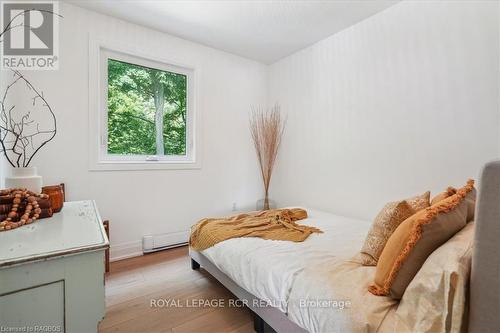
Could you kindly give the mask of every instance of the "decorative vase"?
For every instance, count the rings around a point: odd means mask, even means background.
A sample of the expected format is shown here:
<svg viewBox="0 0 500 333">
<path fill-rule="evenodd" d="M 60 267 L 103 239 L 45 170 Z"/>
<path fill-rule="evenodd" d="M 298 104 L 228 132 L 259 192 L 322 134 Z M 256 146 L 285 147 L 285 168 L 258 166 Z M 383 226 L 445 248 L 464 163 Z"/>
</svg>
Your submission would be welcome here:
<svg viewBox="0 0 500 333">
<path fill-rule="evenodd" d="M 11 172 L 11 176 L 5 178 L 5 186 L 8 188 L 25 188 L 36 193 L 41 193 L 42 183 L 42 176 L 37 175 L 37 171 L 36 167 L 19 167 L 17 168 L 13 168 Z"/>
<path fill-rule="evenodd" d="M 49 200 L 51 203 L 51 207 L 53 212 L 55 213 L 59 212 L 63 208 L 64 202 L 64 190 L 62 186 L 60 185 L 55 185 L 51 186 L 44 186 L 42 189 L 42 193 L 49 195 Z"/>
<path fill-rule="evenodd" d="M 265 198 L 257 201 L 256 206 L 256 210 L 264 210 L 275 209 L 276 207 L 276 202 L 271 199 L 267 198 Z M 267 204 L 266 206 L 266 202 L 267 200 Z"/>
</svg>

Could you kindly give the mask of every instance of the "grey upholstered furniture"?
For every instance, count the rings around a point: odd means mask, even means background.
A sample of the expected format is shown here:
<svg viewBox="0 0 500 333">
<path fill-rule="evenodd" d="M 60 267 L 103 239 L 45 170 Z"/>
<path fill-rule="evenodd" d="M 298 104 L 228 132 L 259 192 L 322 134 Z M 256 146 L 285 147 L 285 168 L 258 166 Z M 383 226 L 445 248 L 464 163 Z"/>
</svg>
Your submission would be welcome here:
<svg viewBox="0 0 500 333">
<path fill-rule="evenodd" d="M 500 160 L 485 165 L 479 183 L 479 194 L 476 206 L 476 228 L 470 286 L 469 319 L 469 332 L 500 332 Z"/>
</svg>

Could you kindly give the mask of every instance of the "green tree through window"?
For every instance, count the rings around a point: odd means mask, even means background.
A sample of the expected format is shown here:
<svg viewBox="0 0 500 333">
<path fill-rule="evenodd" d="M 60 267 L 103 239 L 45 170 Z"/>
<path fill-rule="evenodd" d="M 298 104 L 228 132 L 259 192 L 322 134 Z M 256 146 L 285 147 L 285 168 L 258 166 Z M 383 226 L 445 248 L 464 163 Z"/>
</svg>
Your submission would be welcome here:
<svg viewBox="0 0 500 333">
<path fill-rule="evenodd" d="M 109 154 L 132 155 L 186 155 L 186 122 L 187 79 L 186 75 L 146 67 L 115 60 L 108 58 L 108 125 L 107 148 Z"/>
</svg>

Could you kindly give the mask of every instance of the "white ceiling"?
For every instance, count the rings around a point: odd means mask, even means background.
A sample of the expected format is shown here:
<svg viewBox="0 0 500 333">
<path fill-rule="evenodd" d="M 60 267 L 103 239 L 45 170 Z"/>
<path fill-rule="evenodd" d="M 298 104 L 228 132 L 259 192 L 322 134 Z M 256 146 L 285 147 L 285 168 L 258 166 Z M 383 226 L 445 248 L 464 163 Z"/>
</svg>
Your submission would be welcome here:
<svg viewBox="0 0 500 333">
<path fill-rule="evenodd" d="M 110 15 L 215 48 L 236 54 L 268 64 L 272 63 L 354 24 L 398 2 L 398 0 L 354 0 L 292 1 L 288 0 L 220 1 L 180 1 L 126 0 L 122 1 L 110 0 L 69 0 L 75 4 L 99 12 Z"/>
</svg>

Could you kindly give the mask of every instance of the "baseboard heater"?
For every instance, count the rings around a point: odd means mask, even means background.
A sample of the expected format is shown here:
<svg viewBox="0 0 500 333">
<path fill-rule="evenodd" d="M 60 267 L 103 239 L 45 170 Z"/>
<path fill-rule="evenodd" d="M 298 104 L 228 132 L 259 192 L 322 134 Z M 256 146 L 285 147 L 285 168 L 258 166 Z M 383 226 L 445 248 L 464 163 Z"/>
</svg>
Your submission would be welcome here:
<svg viewBox="0 0 500 333">
<path fill-rule="evenodd" d="M 172 248 L 186 245 L 188 243 L 189 235 L 189 231 L 185 231 L 183 232 L 172 233 L 157 235 L 151 235 L 143 236 L 143 253 L 149 253 L 158 251 Z"/>
</svg>

